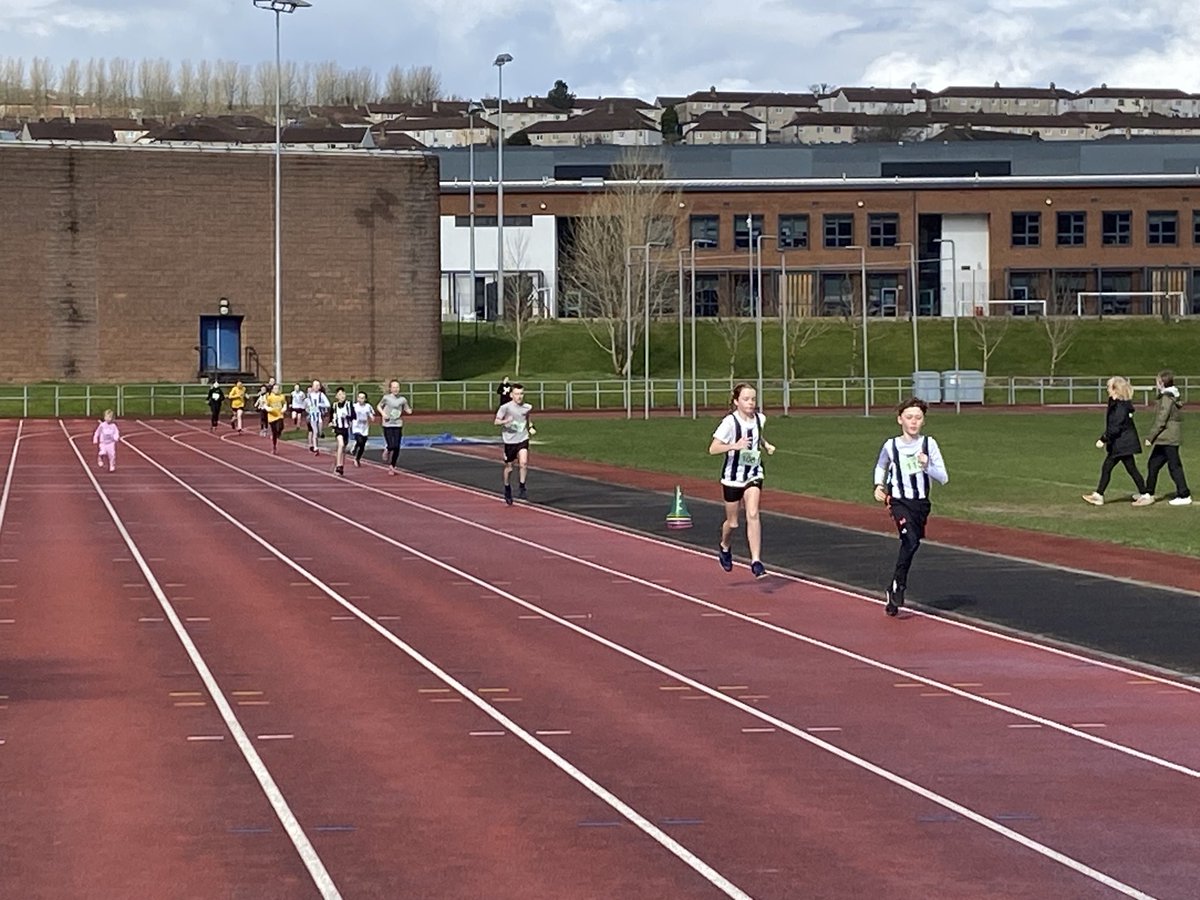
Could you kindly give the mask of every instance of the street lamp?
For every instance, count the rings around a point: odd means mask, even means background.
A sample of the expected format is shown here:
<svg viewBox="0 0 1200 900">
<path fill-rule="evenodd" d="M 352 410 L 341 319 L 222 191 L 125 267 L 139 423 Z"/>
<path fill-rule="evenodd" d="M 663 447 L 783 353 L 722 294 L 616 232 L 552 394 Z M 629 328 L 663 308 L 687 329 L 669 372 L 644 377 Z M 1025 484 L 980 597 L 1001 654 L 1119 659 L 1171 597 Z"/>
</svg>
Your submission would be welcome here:
<svg viewBox="0 0 1200 900">
<path fill-rule="evenodd" d="M 474 100 L 468 104 L 467 111 L 469 123 L 469 136 L 468 140 L 469 154 L 469 271 L 471 304 L 475 322 L 475 337 L 478 341 L 478 314 L 476 292 L 477 292 L 475 215 L 476 205 L 475 201 L 474 134 L 474 118 L 483 111 L 482 105 Z M 461 332 L 461 307 L 459 313 L 459 328 Z"/>
<path fill-rule="evenodd" d="M 870 388 L 867 313 L 867 303 L 868 299 L 866 270 L 865 247 L 861 245 L 848 245 L 842 249 L 853 250 L 858 250 L 860 254 L 860 271 L 862 318 L 861 322 L 862 334 L 862 346 L 864 389 L 864 416 L 870 416 Z"/>
<path fill-rule="evenodd" d="M 647 342 L 645 353 L 646 378 L 648 379 L 649 359 L 648 339 L 649 319 L 649 249 L 664 246 L 662 242 L 649 242 L 639 245 L 625 246 L 625 267 L 626 273 L 625 296 L 626 353 L 625 358 L 625 393 L 626 419 L 632 418 L 632 354 L 633 350 L 632 327 L 632 279 L 631 268 L 633 251 L 640 250 L 646 254 L 645 264 L 646 318 L 646 334 L 644 338 Z M 645 387 L 646 397 L 646 416 L 648 419 L 649 401 L 649 383 L 647 379 Z"/>
<path fill-rule="evenodd" d="M 498 136 L 497 147 L 497 247 L 498 257 L 497 280 L 497 311 L 503 310 L 504 301 L 504 283 L 505 273 L 503 232 L 504 218 L 503 173 L 503 149 L 504 139 L 503 114 L 503 66 L 513 61 L 513 57 L 507 53 L 501 53 L 495 59 L 493 65 L 497 67 L 498 78 L 497 117 Z"/>
<path fill-rule="evenodd" d="M 917 309 L 919 294 L 915 256 L 915 242 L 897 242 L 896 247 L 909 247 L 909 279 L 910 295 L 909 299 L 910 317 L 912 328 L 913 356 L 913 372 L 919 371 L 919 357 Z"/>
<path fill-rule="evenodd" d="M 650 308 L 651 304 L 650 249 L 655 247 L 660 248 L 667 246 L 662 240 L 644 244 L 644 332 L 643 336 L 644 346 L 644 419 L 648 420 L 650 416 L 651 396 L 650 363 Z"/>
<path fill-rule="evenodd" d="M 253 0 L 254 7 L 275 13 L 275 25 L 276 71 L 275 76 L 275 121 L 276 127 L 274 161 L 275 174 L 274 221 L 274 334 L 275 359 L 274 374 L 277 385 L 282 383 L 282 330 L 281 297 L 281 158 L 282 137 L 281 116 L 281 64 L 280 17 L 282 13 L 293 13 L 299 8 L 311 7 L 309 0 Z"/>
<path fill-rule="evenodd" d="M 692 239 L 690 243 L 690 275 L 691 283 L 690 287 L 691 311 L 691 364 L 692 386 L 691 395 L 692 403 L 691 416 L 694 421 L 697 417 L 697 356 L 696 333 L 696 249 L 698 245 L 713 247 L 715 242 L 707 239 Z"/>
<path fill-rule="evenodd" d="M 949 244 L 951 248 L 951 264 L 952 278 L 951 282 L 953 315 L 953 342 L 954 362 L 955 406 L 956 414 L 960 412 L 960 401 L 961 388 L 960 384 L 959 337 L 958 327 L 957 274 L 956 247 L 953 239 L 938 238 L 933 241 L 939 245 Z M 943 262 L 939 250 L 939 262 Z"/>
<path fill-rule="evenodd" d="M 777 239 L 778 235 L 760 234 L 754 236 L 757 260 L 756 280 L 757 286 L 757 297 L 755 313 L 756 343 L 757 371 L 757 380 L 756 393 L 760 410 L 764 405 L 765 397 L 763 391 L 763 358 L 762 335 L 763 317 L 762 313 L 763 289 L 762 240 L 767 237 Z M 786 370 L 784 376 L 786 381 Z"/>
</svg>

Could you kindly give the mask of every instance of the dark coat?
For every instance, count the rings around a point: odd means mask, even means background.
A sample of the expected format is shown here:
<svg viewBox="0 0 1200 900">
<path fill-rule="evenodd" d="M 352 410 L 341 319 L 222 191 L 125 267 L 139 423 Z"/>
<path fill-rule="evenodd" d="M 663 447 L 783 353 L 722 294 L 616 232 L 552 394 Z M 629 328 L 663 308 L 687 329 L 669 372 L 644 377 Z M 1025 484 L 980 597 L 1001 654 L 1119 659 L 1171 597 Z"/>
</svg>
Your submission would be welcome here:
<svg viewBox="0 0 1200 900">
<path fill-rule="evenodd" d="M 1134 407 L 1131 401 L 1110 398 L 1107 409 L 1106 428 L 1100 439 L 1106 445 L 1109 456 L 1118 458 L 1142 453 L 1141 443 L 1133 419 Z"/>
</svg>

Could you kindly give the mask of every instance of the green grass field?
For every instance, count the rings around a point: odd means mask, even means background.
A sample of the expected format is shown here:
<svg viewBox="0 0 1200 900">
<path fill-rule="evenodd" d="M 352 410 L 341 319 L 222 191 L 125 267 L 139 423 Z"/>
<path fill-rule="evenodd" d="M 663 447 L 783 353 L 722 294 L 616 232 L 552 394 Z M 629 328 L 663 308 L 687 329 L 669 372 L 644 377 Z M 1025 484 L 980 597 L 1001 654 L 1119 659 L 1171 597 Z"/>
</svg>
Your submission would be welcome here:
<svg viewBox="0 0 1200 900">
<path fill-rule="evenodd" d="M 945 487 L 935 486 L 935 515 L 1086 538 L 1191 555 L 1200 554 L 1199 506 L 1179 508 L 1162 503 L 1134 510 L 1127 501 L 1134 488 L 1122 468 L 1115 471 L 1104 508 L 1088 507 L 1079 496 L 1094 488 L 1103 454 L 1093 443 L 1103 429 L 1103 411 L 1008 414 L 973 410 L 960 415 L 938 409 L 931 411 L 925 431 L 939 439 L 952 480 Z M 871 473 L 882 440 L 899 432 L 893 416 L 880 412 L 869 417 L 832 414 L 772 418 L 767 433 L 779 449 L 767 464 L 768 488 L 870 504 Z M 652 470 L 712 478 L 715 486 L 718 462 L 706 452 L 716 418 L 634 420 L 556 417 L 539 422 L 533 463 L 539 450 L 559 456 L 616 464 L 628 464 L 631 447 L 639 448 L 638 466 Z M 449 431 L 459 436 L 496 436 L 489 418 L 426 419 L 418 415 L 407 421 L 406 434 L 425 434 Z M 1185 444 L 1182 459 L 1194 485 L 1200 476 L 1200 455 Z M 1156 490 L 1160 498 L 1174 490 L 1164 468 Z M 1151 409 L 1137 414 L 1143 433 L 1152 423 Z M 1144 475 L 1146 453 L 1137 458 Z"/>
</svg>

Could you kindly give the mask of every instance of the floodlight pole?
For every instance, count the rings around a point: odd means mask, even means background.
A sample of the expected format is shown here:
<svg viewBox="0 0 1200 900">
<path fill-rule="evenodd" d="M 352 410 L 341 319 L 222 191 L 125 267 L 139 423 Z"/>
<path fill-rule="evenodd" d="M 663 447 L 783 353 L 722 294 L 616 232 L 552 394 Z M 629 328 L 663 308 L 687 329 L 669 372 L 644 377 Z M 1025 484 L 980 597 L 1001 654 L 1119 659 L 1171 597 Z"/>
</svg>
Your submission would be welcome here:
<svg viewBox="0 0 1200 900">
<path fill-rule="evenodd" d="M 940 245 L 949 244 L 951 249 L 953 326 L 953 338 L 954 358 L 955 410 L 957 415 L 961 410 L 961 385 L 959 345 L 957 286 L 957 277 L 956 247 L 953 239 L 939 238 L 933 242 Z M 939 251 L 939 263 L 942 258 Z"/>
<path fill-rule="evenodd" d="M 503 67 L 514 59 L 509 53 L 502 53 L 496 56 L 493 64 L 497 69 L 498 76 L 497 119 L 498 134 L 497 147 L 497 251 L 498 255 L 497 268 L 497 315 L 502 313 L 504 302 L 504 288 L 505 270 L 503 230 L 504 224 L 504 192 L 503 157 L 504 131 L 503 122 Z"/>
<path fill-rule="evenodd" d="M 913 372 L 919 371 L 918 322 L 917 324 L 919 290 L 917 283 L 917 274 L 915 258 L 915 242 L 906 241 L 898 242 L 895 246 L 900 247 L 907 246 L 909 250 L 909 309 L 912 328 L 913 358 Z"/>
<path fill-rule="evenodd" d="M 476 271 L 475 192 L 474 142 L 474 116 L 483 110 L 480 104 L 472 101 L 468 104 L 469 134 L 468 144 L 469 150 L 469 263 L 470 293 L 475 325 L 475 339 L 478 340 L 478 311 L 476 303 L 477 277 Z M 459 328 L 461 332 L 461 306 L 458 314 Z"/>
<path fill-rule="evenodd" d="M 865 247 L 861 245 L 848 245 L 842 249 L 858 250 L 860 254 L 860 272 L 862 316 L 861 322 L 862 336 L 862 354 L 864 385 L 864 416 L 870 416 L 870 389 L 867 306 L 868 298 L 865 251 Z"/>
<path fill-rule="evenodd" d="M 254 0 L 254 7 L 273 12 L 275 17 L 275 48 L 276 52 L 275 91 L 274 200 L 274 306 L 273 311 L 274 373 L 276 384 L 282 384 L 281 240 L 281 160 L 282 138 L 281 105 L 281 13 L 293 13 L 296 9 L 311 6 L 310 0 Z"/>
</svg>

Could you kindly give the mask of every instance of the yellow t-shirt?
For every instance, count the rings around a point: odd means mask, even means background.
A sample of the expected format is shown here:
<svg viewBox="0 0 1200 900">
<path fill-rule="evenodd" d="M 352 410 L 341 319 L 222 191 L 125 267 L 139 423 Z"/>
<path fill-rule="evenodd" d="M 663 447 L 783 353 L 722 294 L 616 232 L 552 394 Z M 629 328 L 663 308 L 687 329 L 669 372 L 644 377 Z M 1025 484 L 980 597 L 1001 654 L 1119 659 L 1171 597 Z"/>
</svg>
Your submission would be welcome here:
<svg viewBox="0 0 1200 900">
<path fill-rule="evenodd" d="M 265 404 L 268 422 L 272 422 L 280 420 L 284 418 L 287 400 L 283 394 L 279 393 L 271 393 L 266 396 Z"/>
<path fill-rule="evenodd" d="M 244 408 L 246 390 L 244 386 L 235 385 L 230 388 L 228 396 L 231 408 L 235 410 Z"/>
</svg>

